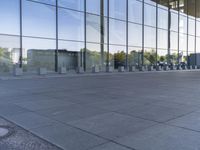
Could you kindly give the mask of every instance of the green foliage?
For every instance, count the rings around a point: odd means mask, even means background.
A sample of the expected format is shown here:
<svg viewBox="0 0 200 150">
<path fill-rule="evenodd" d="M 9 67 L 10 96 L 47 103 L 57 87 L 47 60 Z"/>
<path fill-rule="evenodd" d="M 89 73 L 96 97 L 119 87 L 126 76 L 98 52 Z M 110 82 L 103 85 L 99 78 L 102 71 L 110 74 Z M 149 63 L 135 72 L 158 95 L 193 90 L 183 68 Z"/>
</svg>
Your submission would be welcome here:
<svg viewBox="0 0 200 150">
<path fill-rule="evenodd" d="M 120 52 L 119 50 L 118 52 L 114 54 L 115 61 L 120 62 L 124 62 L 126 58 L 126 53 L 123 51 Z"/>
<path fill-rule="evenodd" d="M 156 62 L 156 52 L 153 48 L 151 51 L 145 51 L 144 53 L 144 57 L 147 62 L 145 63 L 148 64 L 155 64 Z"/>
<path fill-rule="evenodd" d="M 166 60 L 165 56 L 160 56 L 159 60 L 162 62 L 164 62 Z"/>
</svg>

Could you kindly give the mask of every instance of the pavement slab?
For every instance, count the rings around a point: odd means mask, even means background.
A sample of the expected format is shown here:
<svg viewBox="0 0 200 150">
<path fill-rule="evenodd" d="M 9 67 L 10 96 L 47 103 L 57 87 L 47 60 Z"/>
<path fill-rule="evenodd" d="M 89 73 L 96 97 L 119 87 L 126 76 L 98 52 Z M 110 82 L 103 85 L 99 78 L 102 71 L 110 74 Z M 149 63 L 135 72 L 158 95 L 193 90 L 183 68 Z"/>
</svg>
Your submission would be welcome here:
<svg viewBox="0 0 200 150">
<path fill-rule="evenodd" d="M 135 134 L 125 137 L 119 139 L 116 141 L 122 144 L 133 148 L 137 150 L 199 150 L 200 148 L 200 133 L 188 130 L 183 129 L 181 128 L 164 125 L 157 125 L 150 128 L 144 130 Z"/>
</svg>

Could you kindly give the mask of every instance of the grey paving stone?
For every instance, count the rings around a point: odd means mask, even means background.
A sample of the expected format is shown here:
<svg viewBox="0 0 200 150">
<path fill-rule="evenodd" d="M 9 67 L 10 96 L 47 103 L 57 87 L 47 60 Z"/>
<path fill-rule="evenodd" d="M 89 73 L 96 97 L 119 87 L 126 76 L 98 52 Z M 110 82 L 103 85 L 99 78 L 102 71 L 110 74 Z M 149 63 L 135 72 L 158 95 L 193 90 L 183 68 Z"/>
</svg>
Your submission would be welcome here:
<svg viewBox="0 0 200 150">
<path fill-rule="evenodd" d="M 26 109 L 13 104 L 3 104 L 1 105 L 0 106 L 0 115 L 5 117 L 10 116 L 16 114 L 25 113 L 30 111 Z"/>
<path fill-rule="evenodd" d="M 135 102 L 132 100 L 127 100 L 121 99 L 121 101 L 116 100 L 112 100 L 102 101 L 104 102 L 100 101 L 95 103 L 92 103 L 84 105 L 84 106 L 91 107 L 95 107 L 100 108 L 111 111 L 114 111 L 122 109 L 126 109 L 136 107 L 145 105 L 145 103 L 143 102 Z"/>
<path fill-rule="evenodd" d="M 198 105 L 194 105 L 186 103 L 181 103 L 166 101 L 158 101 L 153 104 L 155 105 L 162 106 L 171 108 L 180 109 L 184 109 L 186 112 L 193 111 L 200 109 L 200 107 Z"/>
<path fill-rule="evenodd" d="M 112 140 L 121 137 L 134 133 L 149 127 L 155 124 L 155 122 L 148 121 L 128 116 L 115 113 L 109 113 L 105 114 L 99 115 L 96 116 L 71 122 L 69 124 L 95 134 L 97 134 L 106 138 L 108 138 Z"/>
<path fill-rule="evenodd" d="M 6 118 L 13 121 L 11 122 L 13 122 L 26 129 L 37 128 L 37 127 L 50 125 L 56 123 L 56 121 L 50 119 L 37 114 L 33 112 L 25 112 L 27 113 L 23 113 L 16 115 L 12 115 Z"/>
<path fill-rule="evenodd" d="M 179 118 L 172 120 L 166 123 L 173 125 L 186 128 L 200 132 L 200 112 L 196 112 L 189 114 Z"/>
<path fill-rule="evenodd" d="M 148 105 L 147 105 L 136 107 L 129 109 L 118 110 L 118 112 L 125 114 L 142 118 L 154 121 L 163 122 L 165 122 L 178 117 L 193 111 L 193 109 L 187 109 L 175 108 L 164 106 L 152 104 Z"/>
<path fill-rule="evenodd" d="M 33 101 L 20 102 L 14 103 L 19 106 L 33 111 L 45 109 L 56 107 L 63 106 L 68 106 L 74 104 L 71 102 L 65 101 L 54 99 L 48 98 L 50 99 L 44 100 L 40 100 L 36 99 Z"/>
<path fill-rule="evenodd" d="M 91 148 L 104 143 L 107 142 L 107 141 L 98 137 L 87 133 L 77 129 L 58 123 L 60 124 L 55 124 L 48 126 L 44 126 L 39 128 L 33 129 L 30 131 L 41 137 L 58 146 L 64 149 L 65 150 L 87 150 Z"/>
<path fill-rule="evenodd" d="M 52 98 L 46 96 L 40 95 L 32 94 L 28 92 L 26 92 L 30 95 L 15 96 L 14 97 L 12 96 L 2 98 L 1 101 L 4 101 L 10 103 L 26 102 L 32 101 L 36 101 L 39 100 L 37 101 L 42 100 L 51 100 Z"/>
<path fill-rule="evenodd" d="M 150 128 L 149 128 L 137 133 L 130 136 L 124 137 L 117 140 L 120 143 L 128 146 L 133 148 L 137 150 L 199 150 L 200 148 L 200 133 L 195 132 L 175 127 L 164 125 L 157 125 Z"/>
<path fill-rule="evenodd" d="M 109 142 L 111 143 L 105 143 L 107 144 L 100 145 L 94 148 L 90 149 L 91 150 L 130 150 L 130 149 L 120 145 L 113 143 Z"/>
<path fill-rule="evenodd" d="M 36 111 L 40 114 L 48 117 L 62 122 L 67 123 L 70 121 L 77 120 L 93 116 L 104 113 L 108 112 L 105 110 L 94 108 L 85 107 L 80 105 L 75 104 L 73 105 L 60 107 L 56 107 L 48 109 Z"/>
<path fill-rule="evenodd" d="M 70 101 L 77 104 L 89 104 L 97 102 L 104 102 L 111 99 L 109 98 L 111 97 L 109 97 L 105 95 L 100 94 L 92 95 L 87 95 L 83 94 L 79 95 L 77 94 L 73 96 L 71 96 Z M 98 90 L 100 89 L 95 89 Z"/>
</svg>

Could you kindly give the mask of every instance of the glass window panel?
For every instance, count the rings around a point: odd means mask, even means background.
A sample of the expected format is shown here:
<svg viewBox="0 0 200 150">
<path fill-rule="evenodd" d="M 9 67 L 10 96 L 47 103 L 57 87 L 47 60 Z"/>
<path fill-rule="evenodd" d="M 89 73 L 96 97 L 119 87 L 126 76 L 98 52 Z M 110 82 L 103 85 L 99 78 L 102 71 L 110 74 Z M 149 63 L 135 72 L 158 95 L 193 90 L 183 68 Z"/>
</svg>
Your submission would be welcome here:
<svg viewBox="0 0 200 150">
<path fill-rule="evenodd" d="M 155 65 L 156 63 L 156 49 L 154 48 L 145 48 L 144 51 L 144 64 L 147 65 Z"/>
<path fill-rule="evenodd" d="M 1 0 L 0 5 L 0 16 L 1 20 L 0 27 L 0 33 L 4 34 L 8 34 L 19 35 L 20 33 L 20 11 L 19 0 Z"/>
<path fill-rule="evenodd" d="M 87 12 L 95 14 L 100 14 L 100 0 L 86 0 L 86 6 L 87 10 L 86 8 Z"/>
<path fill-rule="evenodd" d="M 127 16 L 129 17 L 129 21 L 137 23 L 142 23 L 142 2 L 135 0 L 129 0 L 129 4 L 128 9 L 129 13 L 128 11 L 129 15 Z"/>
<path fill-rule="evenodd" d="M 78 52 L 83 51 L 84 47 L 84 43 L 83 42 L 69 41 L 59 40 L 58 43 L 59 46 L 57 47 L 60 49 L 65 49 L 69 51 L 76 52 Z"/>
<path fill-rule="evenodd" d="M 110 19 L 110 28 L 109 26 L 110 30 L 109 28 L 110 36 L 109 36 L 110 38 L 110 42 L 111 44 L 115 44 L 126 45 L 126 22 L 116 20 L 112 19 Z"/>
<path fill-rule="evenodd" d="M 158 29 L 158 48 L 163 49 L 167 49 L 168 47 L 168 31 L 166 30 Z"/>
<path fill-rule="evenodd" d="M 75 40 L 80 41 L 84 41 L 84 14 L 80 12 L 73 11 L 65 9 L 59 8 L 58 11 L 58 31 L 59 39 Z"/>
<path fill-rule="evenodd" d="M 198 21 L 196 21 L 196 36 L 199 36 L 200 38 L 200 22 Z"/>
<path fill-rule="evenodd" d="M 174 31 L 178 31 L 178 14 L 176 13 L 172 13 L 170 10 L 170 16 L 171 20 L 170 25 L 170 30 Z"/>
<path fill-rule="evenodd" d="M 187 49 L 187 35 L 185 34 L 181 34 L 180 32 L 179 37 L 179 49 L 183 51 L 186 51 Z"/>
<path fill-rule="evenodd" d="M 100 43 L 100 16 L 93 15 L 87 14 L 86 21 L 87 25 L 86 23 L 86 31 L 87 41 L 89 42 L 93 42 Z"/>
<path fill-rule="evenodd" d="M 8 36 L 0 35 L 0 73 L 7 73 L 12 71 L 13 65 L 13 64 L 18 65 L 19 65 L 20 51 L 20 38 L 17 36 Z"/>
<path fill-rule="evenodd" d="M 104 0 L 104 16 L 107 16 L 108 10 L 108 0 Z"/>
<path fill-rule="evenodd" d="M 104 44 L 104 60 L 103 58 L 104 62 L 104 66 L 109 65 L 109 61 L 108 52 L 108 48 L 109 48 L 108 44 Z M 106 67 L 104 68 L 106 69 Z M 106 71 L 107 70 L 105 70 L 105 71 Z"/>
<path fill-rule="evenodd" d="M 56 41 L 54 40 L 43 39 L 33 38 L 29 38 L 23 37 L 23 45 L 24 53 L 25 53 L 23 57 L 24 62 L 23 67 L 25 71 L 35 73 L 38 69 L 39 68 L 43 68 L 41 67 L 47 68 L 48 71 L 54 72 L 55 70 L 55 57 Z"/>
<path fill-rule="evenodd" d="M 155 48 L 156 46 L 156 29 L 151 27 L 146 27 L 145 25 L 144 30 L 144 34 L 145 32 L 144 39 L 144 47 L 146 47 Z"/>
<path fill-rule="evenodd" d="M 79 10 L 83 11 L 84 9 L 84 0 L 58 0 L 58 6 L 59 6 L 72 9 Z"/>
<path fill-rule="evenodd" d="M 195 20 L 193 19 L 189 19 L 188 22 L 188 31 L 189 29 L 188 34 L 193 35 L 195 35 Z"/>
<path fill-rule="evenodd" d="M 44 5 L 46 4 L 41 4 L 24 0 L 23 1 L 23 35 L 28 36 L 44 37 L 51 38 L 55 38 L 56 36 L 56 9 L 54 6 Z"/>
<path fill-rule="evenodd" d="M 150 6 L 152 5 L 145 4 L 144 7 L 144 24 L 147 25 L 155 27 L 156 25 L 156 7 L 154 6 Z"/>
<path fill-rule="evenodd" d="M 108 18 L 106 17 L 104 17 L 104 43 L 108 44 L 107 43 L 108 38 L 107 40 L 108 33 L 107 25 L 108 21 Z"/>
<path fill-rule="evenodd" d="M 158 7 L 158 26 L 159 28 L 168 29 L 168 11 L 163 9 L 159 9 Z"/>
<path fill-rule="evenodd" d="M 171 32 L 170 35 L 170 47 L 172 50 L 176 50 L 177 52 L 178 48 L 178 34 L 175 32 Z"/>
<path fill-rule="evenodd" d="M 188 36 L 188 51 L 193 52 L 195 52 L 195 37 L 193 36 Z M 198 41 L 197 40 L 197 42 L 198 42 Z"/>
<path fill-rule="evenodd" d="M 131 23 L 129 23 L 128 28 L 129 26 L 128 37 L 129 43 L 128 41 L 129 46 L 137 46 L 142 47 L 142 26 L 137 24 Z"/>
<path fill-rule="evenodd" d="M 129 47 L 128 49 L 129 53 L 128 56 L 128 60 L 129 66 L 137 66 L 142 64 L 142 48 L 140 47 Z"/>
<path fill-rule="evenodd" d="M 170 55 L 169 56 L 170 62 L 174 65 L 178 64 L 178 51 L 170 51 Z"/>
<path fill-rule="evenodd" d="M 200 38 L 198 37 L 197 36 L 196 43 L 196 52 L 199 53 L 200 53 Z M 194 52 L 194 51 L 193 50 L 193 52 Z"/>
<path fill-rule="evenodd" d="M 65 67 L 68 71 L 72 70 L 75 70 L 77 67 L 82 66 L 83 58 L 84 44 L 83 42 L 79 42 L 65 41 L 59 40 L 58 42 L 59 47 L 58 54 L 58 66 L 61 67 Z"/>
<path fill-rule="evenodd" d="M 144 0 L 144 2 L 152 5 L 157 5 L 155 4 L 157 3 L 152 0 Z"/>
<path fill-rule="evenodd" d="M 186 51 L 181 51 L 179 54 L 180 59 L 179 62 L 187 64 L 188 60 L 187 53 Z"/>
<path fill-rule="evenodd" d="M 124 20 L 126 19 L 126 1 L 124 0 L 110 0 L 110 17 Z"/>
<path fill-rule="evenodd" d="M 97 66 L 101 68 L 102 68 L 102 58 L 104 55 L 105 54 L 101 54 L 100 45 L 100 44 L 87 43 L 87 47 L 86 58 L 86 65 L 87 71 L 91 71 L 91 70 L 93 66 Z"/>
<path fill-rule="evenodd" d="M 168 59 L 169 59 L 168 55 L 168 51 L 166 49 L 164 50 L 158 49 L 157 54 L 157 56 L 158 64 L 162 66 L 165 64 L 168 64 Z"/>
<path fill-rule="evenodd" d="M 179 29 L 180 32 L 183 33 L 187 33 L 187 17 L 182 15 L 180 15 Z"/>
<path fill-rule="evenodd" d="M 113 67 L 115 68 L 113 69 L 118 69 L 118 67 L 123 66 L 125 66 L 126 58 L 126 48 L 125 46 L 121 46 L 111 45 L 109 46 L 110 52 L 109 57 L 110 55 L 109 65 Z"/>
<path fill-rule="evenodd" d="M 32 0 L 34 1 L 48 4 L 55 5 L 56 5 L 56 0 Z"/>
</svg>

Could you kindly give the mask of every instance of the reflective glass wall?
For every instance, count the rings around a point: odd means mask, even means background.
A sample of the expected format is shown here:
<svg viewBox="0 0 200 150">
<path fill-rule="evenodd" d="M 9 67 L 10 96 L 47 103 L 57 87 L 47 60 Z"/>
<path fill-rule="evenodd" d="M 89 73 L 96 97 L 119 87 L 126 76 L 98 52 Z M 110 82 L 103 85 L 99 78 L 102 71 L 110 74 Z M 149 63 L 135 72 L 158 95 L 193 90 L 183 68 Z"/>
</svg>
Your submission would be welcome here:
<svg viewBox="0 0 200 150">
<path fill-rule="evenodd" d="M 87 71 L 91 71 L 92 67 L 97 66 L 104 72 L 106 67 L 110 66 L 116 69 L 121 66 L 128 68 L 129 66 L 175 64 L 199 65 L 197 56 L 200 52 L 200 0 L 0 0 L 0 16 L 1 20 L 0 27 L 0 74 L 12 72 L 13 67 L 22 67 L 25 73 L 36 73 L 38 68 L 47 68 L 48 72 L 56 72 L 60 67 L 64 67 L 69 71 L 74 72 L 77 67 L 82 67 Z"/>
</svg>

